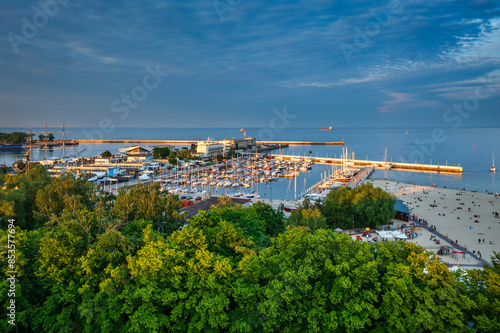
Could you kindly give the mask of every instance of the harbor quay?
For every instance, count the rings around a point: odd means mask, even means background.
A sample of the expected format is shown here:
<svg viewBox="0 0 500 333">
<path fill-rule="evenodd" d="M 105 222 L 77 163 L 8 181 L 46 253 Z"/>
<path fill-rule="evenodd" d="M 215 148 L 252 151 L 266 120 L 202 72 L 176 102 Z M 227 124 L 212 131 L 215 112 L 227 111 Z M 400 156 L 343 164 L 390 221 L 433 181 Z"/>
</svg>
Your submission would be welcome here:
<svg viewBox="0 0 500 333">
<path fill-rule="evenodd" d="M 316 157 L 302 157 L 294 155 L 286 155 L 274 154 L 271 156 L 275 159 L 291 160 L 302 159 L 310 160 L 315 163 L 324 164 L 341 165 L 345 163 L 351 166 L 356 167 L 372 166 L 378 169 L 383 169 L 387 170 L 391 169 L 414 172 L 444 173 L 457 174 L 463 174 L 463 167 L 456 166 L 440 165 L 409 163 L 387 162 L 383 161 L 363 160 L 348 159 L 346 160 L 342 158 Z"/>
<path fill-rule="evenodd" d="M 79 143 L 86 144 L 144 144 L 148 145 L 152 144 L 171 145 L 189 145 L 193 144 L 197 145 L 201 142 L 205 142 L 205 140 L 78 140 Z M 256 140 L 255 143 L 259 145 L 300 146 L 330 145 L 337 146 L 345 146 L 344 138 L 342 141 L 324 142 L 302 141 L 286 141 L 288 140 L 280 141 L 262 141 Z"/>
</svg>

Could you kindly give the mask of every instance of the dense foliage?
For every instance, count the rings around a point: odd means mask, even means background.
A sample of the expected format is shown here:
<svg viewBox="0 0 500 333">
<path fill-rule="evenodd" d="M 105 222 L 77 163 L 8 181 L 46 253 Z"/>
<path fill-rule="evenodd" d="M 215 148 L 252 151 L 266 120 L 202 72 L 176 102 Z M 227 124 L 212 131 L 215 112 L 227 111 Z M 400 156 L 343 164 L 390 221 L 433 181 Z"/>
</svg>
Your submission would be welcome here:
<svg viewBox="0 0 500 333">
<path fill-rule="evenodd" d="M 24 143 L 27 138 L 29 138 L 29 135 L 23 132 L 19 132 L 5 133 L 0 132 L 0 144 L 20 144 Z"/>
<path fill-rule="evenodd" d="M 123 190 L 115 197 L 72 175 L 51 179 L 43 169 L 31 168 L 29 172 L 5 179 L 6 185 L 0 191 L 0 265 L 2 273 L 7 271 L 7 218 L 16 218 L 16 319 L 18 332 L 347 332 L 379 331 L 384 332 L 473 332 L 500 332 L 500 299 L 499 254 L 493 259 L 494 267 L 479 271 L 453 273 L 418 246 L 407 242 L 370 244 L 351 240 L 350 236 L 325 229 L 327 220 L 318 207 L 305 207 L 292 226 L 285 227 L 282 212 L 260 202 L 250 207 L 232 205 L 231 200 L 223 199 L 210 210 L 193 217 L 188 225 L 184 225 L 178 198 L 159 190 L 158 184 L 143 185 Z M 6 321 L 8 282 L 4 276 L 0 282 L 0 332 L 15 332 L 16 328 Z"/>
<path fill-rule="evenodd" d="M 154 147 L 152 152 L 155 159 L 161 159 L 168 158 L 171 152 L 172 151 L 168 148 L 170 147 Z"/>
<path fill-rule="evenodd" d="M 102 158 L 110 158 L 112 157 L 112 153 L 108 150 L 105 151 L 100 154 L 101 159 Z"/>
<path fill-rule="evenodd" d="M 396 203 L 395 197 L 384 191 L 379 187 L 373 187 L 372 182 L 367 182 L 354 189 L 343 187 L 328 193 L 326 200 L 318 204 L 321 213 L 326 219 L 328 226 L 331 228 L 351 229 L 354 221 L 354 228 L 362 228 L 366 227 L 375 228 L 376 226 L 388 224 L 389 221 L 395 217 L 395 212 L 394 207 Z"/>
</svg>

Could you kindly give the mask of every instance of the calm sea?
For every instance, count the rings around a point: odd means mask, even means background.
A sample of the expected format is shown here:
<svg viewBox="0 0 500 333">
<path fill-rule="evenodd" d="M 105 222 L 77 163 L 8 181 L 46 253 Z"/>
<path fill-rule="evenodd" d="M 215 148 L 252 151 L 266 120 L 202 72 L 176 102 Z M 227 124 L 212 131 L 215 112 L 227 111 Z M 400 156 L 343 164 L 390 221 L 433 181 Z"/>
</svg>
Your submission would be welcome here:
<svg viewBox="0 0 500 333">
<path fill-rule="evenodd" d="M 387 161 L 429 163 L 443 165 L 461 165 L 464 169 L 463 175 L 450 175 L 377 170 L 374 177 L 376 178 L 443 187 L 492 192 L 500 192 L 500 184 L 495 182 L 495 174 L 489 171 L 492 164 L 492 153 L 496 155 L 500 167 L 500 128 L 476 128 L 446 129 L 438 133 L 434 128 L 335 128 L 331 131 L 320 131 L 316 128 L 253 128 L 247 131 L 247 135 L 262 140 L 333 141 L 345 141 L 347 147 L 354 152 L 357 159 L 383 160 L 387 148 Z M 237 128 L 114 128 L 109 134 L 95 128 L 71 128 L 65 138 L 72 139 L 204 139 L 210 137 L 216 140 L 242 137 L 242 133 Z M 283 153 L 310 156 L 339 157 L 342 152 L 342 146 L 293 146 L 283 150 Z M 259 192 L 268 198 L 272 195 L 276 199 L 293 199 L 295 190 L 295 181 L 283 180 L 266 186 L 260 185 Z M 94 145 L 80 144 L 79 146 L 66 148 L 66 155 L 93 156 L 105 150 L 117 153 L 119 148 L 130 145 L 118 144 L 98 144 Z M 297 180 L 296 188 L 298 193 L 320 180 L 325 171 L 331 171 L 331 167 L 316 165 L 311 172 L 302 174 Z M 0 152 L 0 163 L 10 164 L 23 157 L 24 152 Z M 34 158 L 39 159 L 62 156 L 61 148 L 46 151 L 35 151 Z M 0 128 L 0 132 L 30 131 L 26 128 Z M 35 128 L 32 132 L 42 132 L 42 128 Z M 61 134 L 55 134 L 57 139 Z M 59 128 L 52 131 L 59 132 Z"/>
</svg>

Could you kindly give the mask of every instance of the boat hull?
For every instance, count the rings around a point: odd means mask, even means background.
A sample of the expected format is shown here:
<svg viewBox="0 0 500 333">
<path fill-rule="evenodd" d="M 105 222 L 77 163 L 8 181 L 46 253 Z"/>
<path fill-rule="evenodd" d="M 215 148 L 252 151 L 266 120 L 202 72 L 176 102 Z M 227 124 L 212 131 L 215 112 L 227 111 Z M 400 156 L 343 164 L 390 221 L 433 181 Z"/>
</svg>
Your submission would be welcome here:
<svg viewBox="0 0 500 333">
<path fill-rule="evenodd" d="M 0 145 L 0 151 L 15 150 L 21 150 L 23 149 L 23 145 L 19 144 L 9 144 L 5 145 Z"/>
</svg>

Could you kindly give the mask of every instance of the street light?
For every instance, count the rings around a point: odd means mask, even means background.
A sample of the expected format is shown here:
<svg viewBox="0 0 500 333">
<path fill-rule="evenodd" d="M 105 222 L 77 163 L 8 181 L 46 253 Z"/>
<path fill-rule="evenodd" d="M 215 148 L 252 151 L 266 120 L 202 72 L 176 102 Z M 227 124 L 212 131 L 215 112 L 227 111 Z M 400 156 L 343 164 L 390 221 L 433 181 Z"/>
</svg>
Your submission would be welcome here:
<svg viewBox="0 0 500 333">
<path fill-rule="evenodd" d="M 352 215 L 352 231 L 354 231 L 354 215 Z"/>
</svg>

